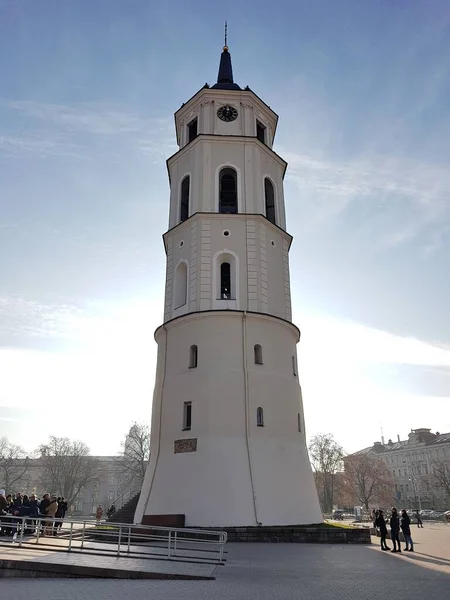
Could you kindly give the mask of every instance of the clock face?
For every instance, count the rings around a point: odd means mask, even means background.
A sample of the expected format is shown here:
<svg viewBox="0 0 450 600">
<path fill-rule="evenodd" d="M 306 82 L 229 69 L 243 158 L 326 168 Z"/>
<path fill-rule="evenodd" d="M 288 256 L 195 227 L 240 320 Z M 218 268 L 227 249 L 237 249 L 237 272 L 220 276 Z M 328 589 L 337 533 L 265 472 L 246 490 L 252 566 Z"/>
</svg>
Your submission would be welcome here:
<svg viewBox="0 0 450 600">
<path fill-rule="evenodd" d="M 219 108 L 217 112 L 217 116 L 222 120 L 226 122 L 230 122 L 235 120 L 236 119 L 238 115 L 238 111 L 232 106 L 228 105 L 224 105 Z"/>
</svg>

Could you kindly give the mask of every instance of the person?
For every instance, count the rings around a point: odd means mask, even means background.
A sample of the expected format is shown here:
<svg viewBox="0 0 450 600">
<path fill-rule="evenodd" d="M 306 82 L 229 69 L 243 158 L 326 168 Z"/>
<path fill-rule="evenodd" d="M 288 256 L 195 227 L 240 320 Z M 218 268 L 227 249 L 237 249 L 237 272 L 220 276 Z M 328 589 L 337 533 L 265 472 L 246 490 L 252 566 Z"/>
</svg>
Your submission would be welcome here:
<svg viewBox="0 0 450 600">
<path fill-rule="evenodd" d="M 35 494 L 32 494 L 29 499 L 30 512 L 30 516 L 35 519 L 39 518 L 39 502 Z"/>
<path fill-rule="evenodd" d="M 400 522 L 400 526 L 404 536 L 405 542 L 405 546 L 404 550 L 413 552 L 414 550 L 413 539 L 412 541 L 410 526 L 410 519 L 406 511 L 407 510 L 402 510 Z"/>
<path fill-rule="evenodd" d="M 371 518 L 373 525 L 374 529 L 376 526 L 377 511 L 374 509 L 372 509 Z"/>
<path fill-rule="evenodd" d="M 39 508 L 41 515 L 45 516 L 46 515 L 47 507 L 49 506 L 50 502 L 50 495 L 46 492 L 43 496 L 39 506 Z"/>
<path fill-rule="evenodd" d="M 39 502 L 35 494 L 32 494 L 29 499 L 30 515 L 31 519 L 34 524 L 33 526 L 35 531 L 36 522 L 36 518 L 37 520 L 39 517 Z"/>
<path fill-rule="evenodd" d="M 7 500 L 5 494 L 5 490 L 1 489 L 0 490 L 0 516 L 2 516 L 7 515 L 8 511 L 8 505 Z M 1 518 L 0 520 L 0 535 L 6 535 L 6 531 L 8 528 L 4 526 L 6 525 L 6 518 L 2 524 Z"/>
<path fill-rule="evenodd" d="M 63 520 L 67 511 L 68 505 L 68 504 L 64 497 L 62 497 L 57 499 L 58 504 L 58 508 L 55 517 L 62 520 L 54 522 L 54 531 L 53 533 L 55 537 L 58 533 L 58 529 L 62 528 Z"/>
<path fill-rule="evenodd" d="M 419 529 L 419 527 L 423 528 L 423 523 L 421 519 L 419 510 L 417 508 L 416 513 L 416 515 L 415 515 L 417 519 L 417 526 Z"/>
<path fill-rule="evenodd" d="M 103 512 L 103 508 L 101 504 L 99 504 L 96 511 L 96 517 L 97 523 L 101 523 L 100 522 L 102 518 Z"/>
<path fill-rule="evenodd" d="M 387 550 L 391 549 L 386 545 L 387 530 L 386 521 L 383 512 L 384 511 L 380 509 L 378 512 L 378 516 L 376 520 L 376 526 L 379 530 L 380 531 L 381 543 L 381 550 Z"/>
<path fill-rule="evenodd" d="M 391 534 L 391 539 L 393 543 L 393 548 L 390 552 L 401 552 L 400 539 L 399 540 L 400 526 L 400 522 L 397 510 L 394 506 L 391 512 L 390 522 Z M 398 550 L 397 548 L 398 545 Z"/>
<path fill-rule="evenodd" d="M 112 517 L 116 511 L 115 505 L 113 504 L 112 504 L 107 511 L 107 515 L 108 519 L 112 518 Z"/>
<path fill-rule="evenodd" d="M 1 489 L 0 490 L 0 514 L 6 514 L 8 507 L 8 506 L 5 494 L 5 490 Z"/>
<path fill-rule="evenodd" d="M 56 496 L 52 496 L 51 501 L 49 498 L 49 503 L 46 508 L 46 516 L 51 518 L 45 521 L 45 535 L 53 535 L 53 519 L 55 516 L 58 509 L 58 504 Z"/>
</svg>

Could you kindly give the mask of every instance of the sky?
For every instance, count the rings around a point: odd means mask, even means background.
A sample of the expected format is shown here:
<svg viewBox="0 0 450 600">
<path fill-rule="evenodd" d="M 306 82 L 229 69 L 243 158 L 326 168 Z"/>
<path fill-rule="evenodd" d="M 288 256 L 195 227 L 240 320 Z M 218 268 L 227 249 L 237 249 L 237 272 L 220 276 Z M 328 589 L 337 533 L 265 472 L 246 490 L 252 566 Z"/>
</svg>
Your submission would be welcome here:
<svg viewBox="0 0 450 600">
<path fill-rule="evenodd" d="M 0 433 L 30 452 L 51 434 L 83 439 L 95 454 L 114 454 L 132 421 L 150 422 L 156 355 L 153 332 L 162 321 L 165 263 L 162 235 L 167 228 L 169 191 L 165 161 L 176 149 L 173 113 L 205 83 L 215 83 L 223 37 L 223 21 L 227 19 L 235 81 L 249 86 L 281 116 L 274 150 L 289 162 L 285 183 L 288 230 L 295 238 L 290 253 L 294 321 L 300 326 L 299 364 L 308 436 L 331 432 L 347 451 L 359 450 L 382 438 L 405 438 L 412 427 L 450 432 L 450 44 L 450 4 L 444 0 L 351 0 L 213 2 L 181 0 L 160 4 L 143 0 L 111 1 L 0 0 Z"/>
</svg>

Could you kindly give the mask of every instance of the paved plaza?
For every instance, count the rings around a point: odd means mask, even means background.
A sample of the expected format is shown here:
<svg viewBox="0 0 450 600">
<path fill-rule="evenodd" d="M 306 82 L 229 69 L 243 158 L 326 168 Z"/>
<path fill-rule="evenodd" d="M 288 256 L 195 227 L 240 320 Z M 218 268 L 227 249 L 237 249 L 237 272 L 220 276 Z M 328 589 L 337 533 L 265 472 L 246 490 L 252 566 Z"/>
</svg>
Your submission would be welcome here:
<svg viewBox="0 0 450 600">
<path fill-rule="evenodd" d="M 63 580 L 3 580 L 1 584 L 2 595 L 19 600 L 28 600 L 31 596 L 48 600 L 121 600 L 128 598 L 135 600 L 345 600 L 378 600 L 382 598 L 417 600 L 441 600 L 448 597 L 450 588 L 450 526 L 437 525 L 413 532 L 416 544 L 416 553 L 398 555 L 380 551 L 377 543 L 367 546 L 354 545 L 336 546 L 308 544 L 228 544 L 228 565 L 216 568 L 216 581 L 195 581 Z"/>
</svg>

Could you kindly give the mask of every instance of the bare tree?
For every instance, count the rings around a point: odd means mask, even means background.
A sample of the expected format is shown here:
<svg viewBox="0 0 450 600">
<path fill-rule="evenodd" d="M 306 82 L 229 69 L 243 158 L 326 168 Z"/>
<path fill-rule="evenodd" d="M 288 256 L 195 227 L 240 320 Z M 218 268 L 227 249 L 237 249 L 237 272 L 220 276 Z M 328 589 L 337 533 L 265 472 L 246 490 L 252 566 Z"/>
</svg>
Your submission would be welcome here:
<svg viewBox="0 0 450 600">
<path fill-rule="evenodd" d="M 435 485 L 439 487 L 443 491 L 447 497 L 447 499 L 450 499 L 450 461 L 445 459 L 435 459 L 432 464 L 432 479 Z"/>
<path fill-rule="evenodd" d="M 4 488 L 7 493 L 13 493 L 20 490 L 15 490 L 14 487 L 20 487 L 23 482 L 24 478 L 28 471 L 30 464 L 29 459 L 24 450 L 20 446 L 10 443 L 5 436 L 0 439 L 0 487 Z"/>
<path fill-rule="evenodd" d="M 344 460 L 346 481 L 350 494 L 368 510 L 371 503 L 379 503 L 381 504 L 392 501 L 392 483 L 389 470 L 385 464 L 372 452 L 367 452 L 347 456 Z"/>
<path fill-rule="evenodd" d="M 50 436 L 47 443 L 40 446 L 38 450 L 41 454 L 42 470 L 42 483 L 47 491 L 64 497 L 74 503 L 82 490 L 89 485 L 95 483 L 99 477 L 99 462 L 90 455 L 88 446 L 80 441 Z"/>
<path fill-rule="evenodd" d="M 140 490 L 143 482 L 150 453 L 150 429 L 148 425 L 136 422 L 132 424 L 124 442 L 121 443 L 122 448 L 122 452 L 117 458 L 116 462 L 118 477 L 121 482 L 121 486 L 136 491 Z"/>
<path fill-rule="evenodd" d="M 342 469 L 343 449 L 335 440 L 332 434 L 318 434 L 312 438 L 309 447 L 309 452 L 312 465 L 314 470 L 316 485 L 323 511 L 326 513 L 332 511 L 334 500 L 335 482 L 336 474 Z"/>
</svg>

